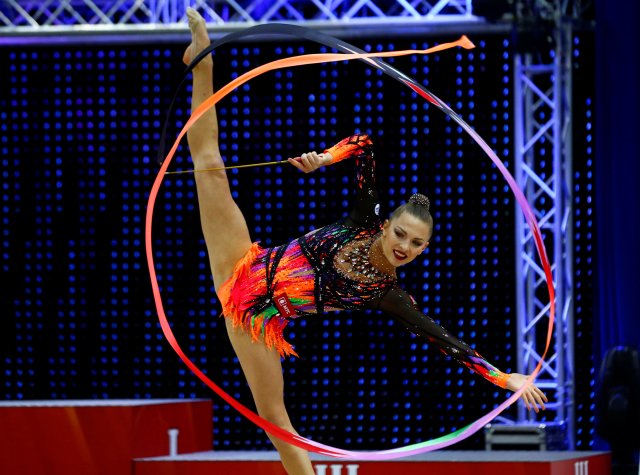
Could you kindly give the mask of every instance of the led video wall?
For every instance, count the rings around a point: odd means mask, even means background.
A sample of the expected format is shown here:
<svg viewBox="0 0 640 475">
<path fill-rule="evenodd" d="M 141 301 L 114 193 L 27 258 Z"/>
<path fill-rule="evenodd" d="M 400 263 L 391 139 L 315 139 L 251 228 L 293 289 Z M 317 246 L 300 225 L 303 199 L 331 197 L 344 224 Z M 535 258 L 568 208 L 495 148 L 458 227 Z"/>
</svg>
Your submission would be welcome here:
<svg viewBox="0 0 640 475">
<path fill-rule="evenodd" d="M 215 449 L 268 449 L 271 444 L 263 434 L 217 398 L 177 359 L 159 330 L 145 259 L 143 227 L 148 194 L 157 171 L 158 141 L 168 105 L 182 75 L 182 44 L 101 45 L 0 48 L 0 85 L 2 233 L 1 347 L 2 399 L 213 398 Z M 399 280 L 424 311 L 504 371 L 516 370 L 514 227 L 515 205 L 510 191 L 490 161 L 456 124 L 404 87 L 363 63 L 349 62 L 297 68 L 266 74 L 237 89 L 218 106 L 222 155 L 230 166 L 273 161 L 328 147 L 353 132 L 367 132 L 374 139 L 382 213 L 389 213 L 416 191 L 431 198 L 436 230 L 425 256 L 400 271 Z M 320 442 L 357 449 L 376 449 L 417 442 L 457 430 L 490 410 L 508 395 L 406 332 L 388 316 L 374 312 L 343 312 L 298 319 L 286 332 L 301 358 L 284 361 L 286 401 L 297 431 Z M 201 234 L 193 177 L 187 174 L 166 177 L 156 208 L 153 246 L 166 311 L 178 340 L 190 358 L 224 389 L 251 407 L 251 398 L 227 338 L 208 267 L 208 258 Z M 478 48 L 389 60 L 445 101 L 484 137 L 509 166 L 513 166 L 513 60 L 509 38 L 499 36 L 472 38 Z M 233 193 L 245 215 L 254 240 L 273 246 L 341 218 L 349 209 L 355 181 L 353 164 L 346 161 L 305 176 L 287 164 L 229 171 Z M 592 88 L 575 97 L 576 203 L 576 325 L 582 341 L 577 346 L 578 390 L 578 448 L 588 448 L 592 441 L 590 352 L 591 304 Z M 215 53 L 215 83 L 217 88 L 253 67 L 284 56 L 324 51 L 320 46 L 294 41 L 233 44 Z M 354 41 L 366 51 L 425 48 L 451 38 Z M 189 85 L 184 85 L 169 123 L 168 139 L 171 143 L 189 116 Z M 181 145 L 171 170 L 191 168 L 186 142 Z M 458 448 L 480 447 L 480 434 Z"/>
</svg>

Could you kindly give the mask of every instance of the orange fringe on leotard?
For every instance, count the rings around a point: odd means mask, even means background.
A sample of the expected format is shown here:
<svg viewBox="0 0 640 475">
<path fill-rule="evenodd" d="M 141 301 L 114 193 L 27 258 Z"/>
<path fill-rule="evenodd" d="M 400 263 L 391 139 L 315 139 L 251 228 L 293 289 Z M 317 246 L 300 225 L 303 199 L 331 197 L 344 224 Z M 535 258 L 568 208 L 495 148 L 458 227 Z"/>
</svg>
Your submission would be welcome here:
<svg viewBox="0 0 640 475">
<path fill-rule="evenodd" d="M 249 305 L 247 300 L 251 298 L 253 293 L 260 294 L 266 292 L 265 275 L 253 275 L 252 264 L 266 251 L 254 242 L 245 255 L 237 264 L 231 277 L 216 291 L 222 306 L 224 316 L 232 321 L 234 328 L 240 328 L 252 337 L 253 341 L 263 341 L 267 348 L 275 348 L 281 356 L 298 356 L 292 345 L 284 339 L 283 331 L 289 322 L 285 319 L 276 314 L 266 322 L 262 315 L 251 315 L 248 311 Z"/>
<path fill-rule="evenodd" d="M 232 291 L 237 281 L 248 274 L 252 263 L 255 259 L 263 250 L 258 243 L 253 243 L 251 247 L 240 261 L 235 266 L 232 276 L 223 283 L 219 289 L 215 289 L 223 308 L 223 314 L 226 316 L 234 316 L 236 304 L 232 299 Z"/>
</svg>

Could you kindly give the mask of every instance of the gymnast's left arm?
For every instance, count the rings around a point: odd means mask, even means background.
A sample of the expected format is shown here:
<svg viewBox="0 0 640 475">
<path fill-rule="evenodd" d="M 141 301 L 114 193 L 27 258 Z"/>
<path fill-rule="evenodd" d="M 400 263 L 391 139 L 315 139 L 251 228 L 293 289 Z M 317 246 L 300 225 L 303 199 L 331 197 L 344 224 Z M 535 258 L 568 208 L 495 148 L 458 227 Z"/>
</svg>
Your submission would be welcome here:
<svg viewBox="0 0 640 475">
<path fill-rule="evenodd" d="M 515 392 L 526 383 L 528 376 L 517 373 L 504 373 L 492 365 L 475 350 L 462 341 L 452 336 L 432 319 L 421 312 L 408 294 L 397 287 L 393 287 L 379 302 L 379 309 L 391 315 L 411 332 L 435 345 L 444 353 L 496 385 Z M 532 383 L 521 396 L 527 408 L 536 412 L 545 408 L 546 397 L 544 393 Z"/>
<path fill-rule="evenodd" d="M 548 402 L 547 396 L 534 384 L 532 383 L 525 390 L 521 396 L 528 410 L 533 409 L 536 413 L 540 409 L 545 410 L 545 403 Z M 519 389 L 526 383 L 529 376 L 518 373 L 510 373 L 507 382 L 506 389 L 516 392 Z"/>
</svg>

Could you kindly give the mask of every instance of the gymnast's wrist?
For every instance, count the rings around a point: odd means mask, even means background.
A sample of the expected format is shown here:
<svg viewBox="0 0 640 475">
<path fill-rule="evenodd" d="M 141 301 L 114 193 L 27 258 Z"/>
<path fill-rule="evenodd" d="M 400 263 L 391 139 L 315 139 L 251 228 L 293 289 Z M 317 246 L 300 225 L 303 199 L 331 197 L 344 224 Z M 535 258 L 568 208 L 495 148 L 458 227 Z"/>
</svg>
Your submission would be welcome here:
<svg viewBox="0 0 640 475">
<path fill-rule="evenodd" d="M 503 389 L 509 389 L 508 384 L 511 377 L 511 374 L 507 373 L 500 373 L 500 374 L 496 380 L 496 385 L 502 388 Z"/>
<path fill-rule="evenodd" d="M 350 156 L 349 149 L 345 147 L 340 147 L 337 145 L 323 151 L 323 155 L 327 156 L 332 158 L 326 162 L 325 165 L 332 165 L 341 161 L 349 157 Z"/>
<path fill-rule="evenodd" d="M 336 162 L 336 161 L 333 155 L 327 150 L 328 151 L 324 151 L 323 156 L 323 161 L 322 166 L 327 166 L 332 164 Z"/>
</svg>

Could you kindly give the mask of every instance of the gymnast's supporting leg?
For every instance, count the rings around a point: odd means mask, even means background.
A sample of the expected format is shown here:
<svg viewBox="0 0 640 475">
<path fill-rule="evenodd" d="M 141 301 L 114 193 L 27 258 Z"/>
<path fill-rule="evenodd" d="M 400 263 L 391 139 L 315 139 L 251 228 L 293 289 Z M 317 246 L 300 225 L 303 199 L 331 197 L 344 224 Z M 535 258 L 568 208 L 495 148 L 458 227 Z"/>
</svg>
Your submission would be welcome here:
<svg viewBox="0 0 640 475">
<path fill-rule="evenodd" d="M 280 357 L 278 352 L 275 348 L 269 349 L 264 345 L 253 341 L 250 335 L 240 330 L 232 328 L 232 323 L 228 318 L 226 322 L 231 342 L 238 357 L 255 401 L 257 410 L 260 416 L 281 427 L 291 432 L 296 433 L 291 423 L 284 404 L 284 382 Z M 289 475 L 311 475 L 315 473 L 310 461 L 308 454 L 305 450 L 289 444 L 269 435 L 271 440 L 278 451 L 285 469 Z"/>
<path fill-rule="evenodd" d="M 219 287 L 231 276 L 237 263 L 247 252 L 252 245 L 244 217 L 232 197 L 225 170 L 195 173 L 201 221 L 215 287 Z M 233 327 L 230 320 L 226 319 L 228 334 L 251 390 L 259 414 L 276 425 L 294 432 L 285 407 L 283 392 L 284 384 L 280 357 L 276 349 L 268 350 L 264 344 L 252 341 L 251 336 L 239 329 Z M 216 110 L 212 108 L 193 125 L 187 135 L 190 150 L 195 169 L 212 168 L 224 166 L 219 149 Z M 281 441 L 274 437 L 270 437 L 280 454 L 284 467 L 290 475 L 312 475 L 314 471 L 306 451 Z M 196 66 L 193 71 L 192 110 L 196 109 L 204 100 L 213 94 L 212 60 L 210 55 Z M 205 21 L 195 10 L 189 9 L 187 13 L 192 34 L 192 42 L 185 52 L 184 61 L 188 64 L 192 58 L 209 44 Z"/>
</svg>

